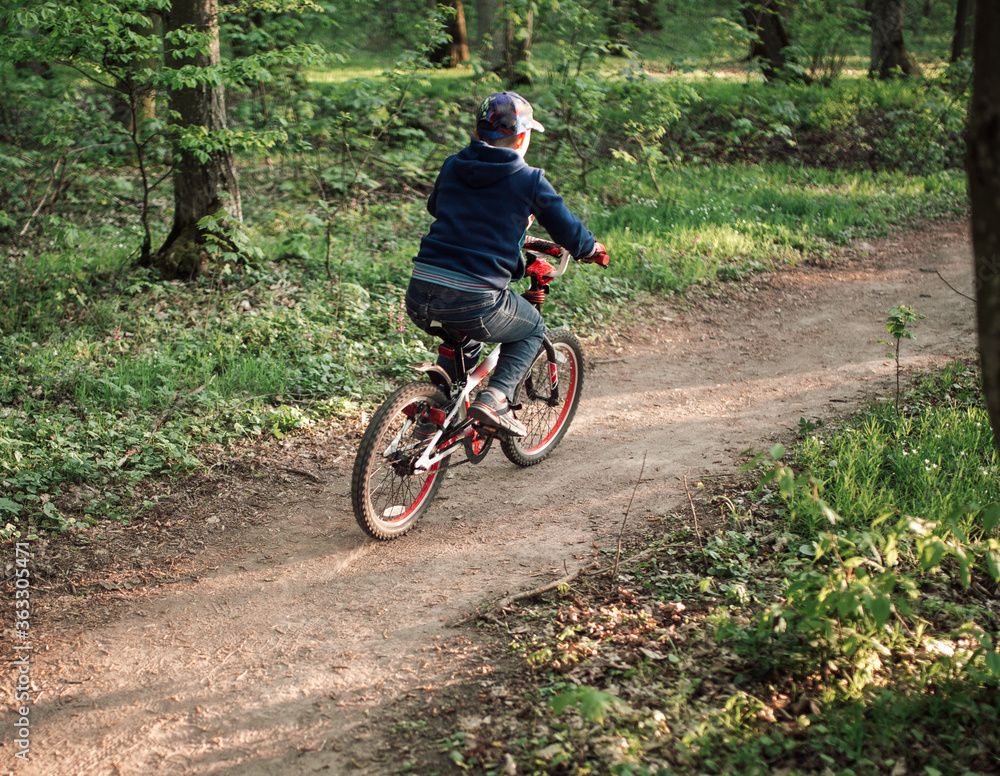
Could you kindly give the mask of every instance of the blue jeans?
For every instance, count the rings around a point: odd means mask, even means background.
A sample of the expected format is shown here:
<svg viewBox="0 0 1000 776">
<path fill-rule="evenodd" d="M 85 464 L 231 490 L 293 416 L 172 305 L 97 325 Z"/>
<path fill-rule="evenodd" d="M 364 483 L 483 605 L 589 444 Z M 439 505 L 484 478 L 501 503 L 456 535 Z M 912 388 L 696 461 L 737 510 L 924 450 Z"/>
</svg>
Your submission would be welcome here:
<svg viewBox="0 0 1000 776">
<path fill-rule="evenodd" d="M 501 343 L 498 363 L 489 381 L 490 385 L 510 397 L 540 350 L 545 330 L 544 322 L 538 311 L 520 295 L 510 290 L 473 293 L 411 278 L 405 299 L 407 313 L 417 326 L 425 331 L 432 321 L 438 321 L 469 336 L 462 349 L 467 368 L 472 368 L 477 363 L 483 342 Z M 455 362 L 440 355 L 437 362 L 455 379 Z"/>
</svg>

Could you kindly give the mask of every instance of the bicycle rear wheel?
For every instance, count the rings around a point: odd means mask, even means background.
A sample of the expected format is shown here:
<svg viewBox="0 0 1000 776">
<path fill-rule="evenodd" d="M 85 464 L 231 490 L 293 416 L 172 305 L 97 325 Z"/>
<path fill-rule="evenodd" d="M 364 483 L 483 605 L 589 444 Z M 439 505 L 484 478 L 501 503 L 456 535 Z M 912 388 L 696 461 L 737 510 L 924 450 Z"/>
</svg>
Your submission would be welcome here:
<svg viewBox="0 0 1000 776">
<path fill-rule="evenodd" d="M 429 506 L 443 482 L 448 463 L 447 457 L 423 474 L 414 474 L 414 464 L 427 447 L 428 440 L 417 435 L 416 430 L 422 416 L 431 409 L 444 407 L 447 400 L 431 383 L 409 383 L 391 394 L 374 415 L 360 443 L 353 470 L 351 488 L 353 511 L 359 526 L 371 537 L 380 540 L 394 539 L 408 531 Z"/>
<path fill-rule="evenodd" d="M 577 409 L 582 390 L 584 361 L 582 347 L 577 337 L 567 329 L 556 329 L 548 335 L 557 355 L 566 358 L 563 363 L 550 364 L 546 352 L 542 350 L 519 385 L 510 403 L 522 405 L 516 413 L 518 418 L 526 426 L 527 434 L 523 437 L 501 437 L 501 448 L 508 459 L 518 465 L 526 467 L 539 463 L 550 455 L 565 435 Z M 558 402 L 552 403 L 553 389 L 553 366 L 558 390 Z"/>
</svg>

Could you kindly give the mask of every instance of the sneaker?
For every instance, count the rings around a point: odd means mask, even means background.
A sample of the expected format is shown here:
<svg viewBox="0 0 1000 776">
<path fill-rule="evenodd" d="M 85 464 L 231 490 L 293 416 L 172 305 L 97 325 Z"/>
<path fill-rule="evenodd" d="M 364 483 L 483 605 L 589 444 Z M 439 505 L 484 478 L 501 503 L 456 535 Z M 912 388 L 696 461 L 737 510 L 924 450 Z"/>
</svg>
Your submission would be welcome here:
<svg viewBox="0 0 1000 776">
<path fill-rule="evenodd" d="M 482 423 L 489 427 L 493 427 L 512 436 L 521 437 L 526 436 L 526 427 L 511 413 L 506 397 L 495 389 L 487 388 L 479 393 L 477 398 L 471 405 L 468 412 L 469 417 Z"/>
</svg>

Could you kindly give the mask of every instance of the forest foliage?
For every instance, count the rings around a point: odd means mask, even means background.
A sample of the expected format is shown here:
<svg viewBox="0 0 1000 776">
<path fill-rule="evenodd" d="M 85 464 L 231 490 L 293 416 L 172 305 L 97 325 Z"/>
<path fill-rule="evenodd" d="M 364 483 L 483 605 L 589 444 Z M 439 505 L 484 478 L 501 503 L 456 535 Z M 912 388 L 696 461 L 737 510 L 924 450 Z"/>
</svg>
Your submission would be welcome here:
<svg viewBox="0 0 1000 776">
<path fill-rule="evenodd" d="M 567 275 L 547 319 L 593 337 L 630 318 L 653 296 L 691 294 L 799 262 L 837 262 L 844 245 L 924 221 L 967 214 L 964 139 L 972 71 L 954 26 L 963 2 L 909 3 L 901 32 L 921 77 L 869 78 L 873 3 L 809 0 L 781 3 L 780 24 L 789 38 L 779 65 L 743 11 L 764 5 L 727 0 L 589 4 L 510 0 L 464 7 L 472 61 L 458 68 L 441 67 L 439 53 L 456 10 L 411 0 L 338 2 L 255 0 L 220 5 L 217 64 L 183 65 L 163 52 L 203 53 L 216 44 L 205 31 L 165 28 L 168 0 L 8 2 L 0 13 L 0 244 L 0 535 L 83 530 L 155 507 L 158 482 L 320 423 L 334 423 L 370 410 L 432 344 L 405 319 L 401 303 L 412 257 L 429 220 L 423 205 L 442 159 L 466 144 L 476 101 L 515 78 L 547 129 L 529 153 L 612 252 L 608 272 Z M 780 446 L 754 464 L 757 489 L 713 495 L 722 529 L 708 538 L 682 530 L 604 591 L 564 590 L 553 604 L 526 608 L 510 647 L 536 674 L 518 719 L 501 709 L 477 731 L 451 731 L 437 744 L 463 770 L 551 773 L 770 772 L 777 765 L 825 773 L 989 772 L 996 740 L 997 614 L 997 463 L 975 371 L 957 363 L 910 394 L 865 410 L 853 424 L 827 432 L 819 419 L 801 419 L 799 443 L 788 456 Z M 174 186 L 184 152 L 206 166 L 226 155 L 238 174 L 242 221 L 224 208 L 200 217 L 197 272 L 169 278 L 155 264 L 177 208 Z M 182 126 L 168 96 L 182 87 L 225 91 L 224 129 Z M 898 347 L 913 317 L 888 328 Z M 500 39 L 513 67 L 497 67 Z"/>
<path fill-rule="evenodd" d="M 470 111 L 481 96 L 503 86 L 480 42 L 470 66 L 446 70 L 431 64 L 449 12 L 416 3 L 253 2 L 220 6 L 221 60 L 215 67 L 177 66 L 163 50 L 200 50 L 213 42 L 200 30 L 163 31 L 164 1 L 9 3 L 3 14 L 0 106 L 0 231 L 7 270 L 0 279 L 3 516 L 61 529 L 125 512 L 118 502 L 128 486 L 149 476 L 198 467 L 199 449 L 278 435 L 375 401 L 429 343 L 398 314 L 409 262 L 428 220 L 421 204 L 444 157 L 467 143 Z M 531 155 L 612 250 L 616 260 L 607 274 L 563 282 L 559 315 L 581 327 L 612 321 L 626 302 L 833 254 L 840 245 L 916 221 L 962 213 L 966 207 L 961 161 L 970 72 L 967 59 L 947 64 L 950 10 L 910 15 L 910 43 L 927 64 L 925 78 L 882 81 L 863 78 L 866 33 L 861 6 L 800 2 L 786 22 L 798 35 L 784 75 L 768 79 L 746 54 L 752 40 L 734 3 L 657 5 L 659 30 L 639 31 L 639 16 L 610 24 L 606 6 L 511 2 L 505 13 L 516 22 L 532 10 L 531 85 L 520 86 L 548 128 Z M 220 212 L 201 219 L 200 274 L 171 281 L 149 265 L 171 226 L 174 161 L 187 150 L 206 162 L 219 154 L 233 154 L 242 196 L 242 225 Z M 176 125 L 168 93 L 197 84 L 225 88 L 227 129 L 216 132 Z M 476 27 L 478 6 L 468 8 L 469 29 Z"/>
</svg>

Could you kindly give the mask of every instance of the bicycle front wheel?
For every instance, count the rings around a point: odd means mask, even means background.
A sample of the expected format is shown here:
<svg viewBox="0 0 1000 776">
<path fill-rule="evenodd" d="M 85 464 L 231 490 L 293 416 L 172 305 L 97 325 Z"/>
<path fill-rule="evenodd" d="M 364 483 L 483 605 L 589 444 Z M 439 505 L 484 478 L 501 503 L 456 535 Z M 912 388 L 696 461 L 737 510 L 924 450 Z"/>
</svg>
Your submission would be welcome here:
<svg viewBox="0 0 1000 776">
<path fill-rule="evenodd" d="M 443 482 L 448 463 L 447 457 L 423 474 L 414 474 L 414 464 L 427 447 L 429 440 L 417 434 L 417 426 L 429 410 L 446 406 L 446 398 L 436 387 L 428 383 L 411 383 L 400 388 L 389 396 L 374 415 L 362 438 L 353 469 L 351 488 L 353 511 L 359 525 L 371 538 L 387 540 L 403 535 L 428 508 Z"/>
<path fill-rule="evenodd" d="M 539 354 L 516 390 L 512 403 L 522 405 L 516 414 L 527 430 L 526 436 L 518 438 L 505 436 L 500 439 L 503 452 L 509 460 L 518 465 L 526 467 L 539 463 L 550 455 L 565 435 L 577 409 L 582 390 L 584 361 L 582 347 L 577 337 L 567 329 L 556 329 L 548 335 L 557 355 L 557 362 L 551 364 L 544 349 Z M 552 399 L 556 385 L 558 401 Z"/>
</svg>

